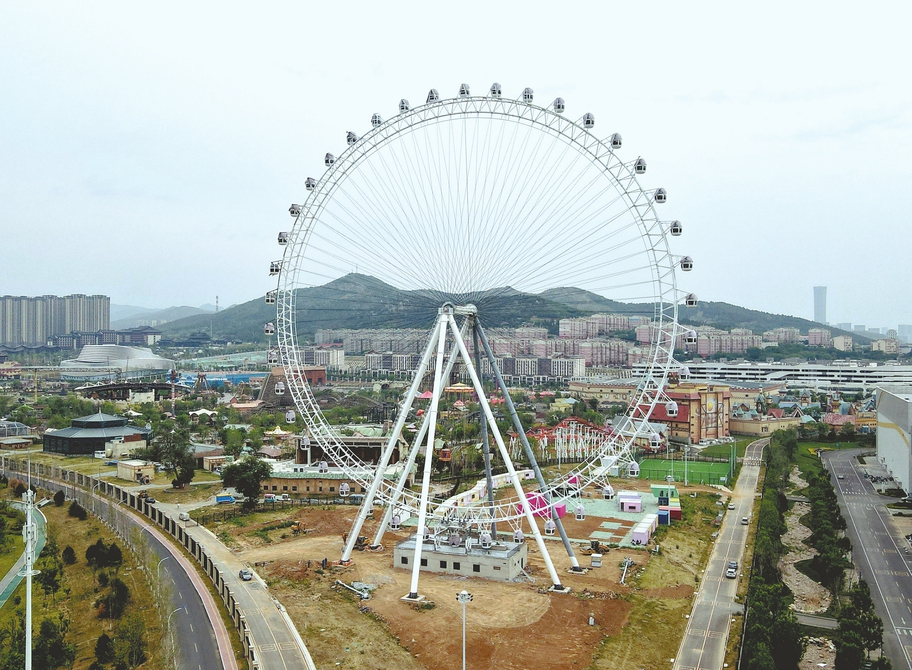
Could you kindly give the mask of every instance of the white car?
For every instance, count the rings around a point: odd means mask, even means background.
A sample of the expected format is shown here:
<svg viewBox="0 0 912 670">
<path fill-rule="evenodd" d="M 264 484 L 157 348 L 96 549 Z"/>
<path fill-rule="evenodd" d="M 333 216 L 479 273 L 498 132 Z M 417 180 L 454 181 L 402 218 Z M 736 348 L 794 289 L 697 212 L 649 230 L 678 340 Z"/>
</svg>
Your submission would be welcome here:
<svg viewBox="0 0 912 670">
<path fill-rule="evenodd" d="M 733 502 L 729 502 L 728 505 L 728 509 L 730 510 L 734 510 L 736 507 L 734 503 Z"/>
</svg>

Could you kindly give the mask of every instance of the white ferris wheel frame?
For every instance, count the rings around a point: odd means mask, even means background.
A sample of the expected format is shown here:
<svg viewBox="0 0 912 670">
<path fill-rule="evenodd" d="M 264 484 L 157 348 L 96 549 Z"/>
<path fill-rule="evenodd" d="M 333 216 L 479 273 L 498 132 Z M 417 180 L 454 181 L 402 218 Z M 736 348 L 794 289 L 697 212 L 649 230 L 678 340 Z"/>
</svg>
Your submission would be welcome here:
<svg viewBox="0 0 912 670">
<path fill-rule="evenodd" d="M 380 124 L 346 148 L 317 180 L 295 219 L 294 227 L 288 234 L 275 293 L 277 343 L 291 396 L 307 425 L 311 436 L 351 480 L 366 488 L 373 479 L 375 467 L 352 454 L 328 424 L 313 397 L 310 386 L 300 371 L 303 362 L 297 345 L 295 292 L 298 269 L 303 261 L 310 235 L 319 223 L 321 213 L 336 191 L 359 165 L 386 144 L 421 127 L 462 118 L 496 118 L 527 125 L 562 140 L 597 167 L 614 183 L 636 222 L 650 262 L 655 308 L 647 371 L 628 408 L 631 429 L 616 433 L 602 444 L 601 451 L 549 486 L 554 503 L 573 497 L 564 483 L 575 474 L 580 488 L 606 480 L 606 462 L 624 466 L 632 459 L 636 440 L 653 434 L 647 422 L 655 405 L 668 399 L 662 394 L 670 373 L 680 366 L 673 360 L 674 345 L 682 331 L 677 321 L 678 305 L 684 293 L 677 287 L 675 271 L 683 257 L 672 254 L 668 244 L 669 222 L 660 221 L 655 209 L 655 191 L 640 187 L 632 162 L 624 163 L 616 154 L 609 140 L 599 139 L 581 125 L 548 108 L 509 98 L 481 96 L 463 96 L 431 102 L 406 110 Z M 392 500 L 393 487 L 384 485 L 376 494 L 379 504 L 415 510 L 419 507 L 419 494 L 406 490 Z M 516 527 L 524 515 L 513 498 L 496 502 L 492 521 L 505 521 Z"/>
</svg>

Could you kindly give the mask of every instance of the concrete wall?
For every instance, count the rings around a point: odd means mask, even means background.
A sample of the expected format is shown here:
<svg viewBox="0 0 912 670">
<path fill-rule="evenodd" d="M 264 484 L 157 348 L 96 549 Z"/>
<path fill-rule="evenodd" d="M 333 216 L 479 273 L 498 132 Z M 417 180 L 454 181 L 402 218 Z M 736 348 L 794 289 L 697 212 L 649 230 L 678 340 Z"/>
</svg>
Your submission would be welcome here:
<svg viewBox="0 0 912 670">
<path fill-rule="evenodd" d="M 912 433 L 912 387 L 893 390 L 877 389 L 877 431 L 876 435 L 877 455 L 891 473 L 900 486 L 908 495 L 912 486 L 912 444 L 910 444 L 910 433 Z"/>
</svg>

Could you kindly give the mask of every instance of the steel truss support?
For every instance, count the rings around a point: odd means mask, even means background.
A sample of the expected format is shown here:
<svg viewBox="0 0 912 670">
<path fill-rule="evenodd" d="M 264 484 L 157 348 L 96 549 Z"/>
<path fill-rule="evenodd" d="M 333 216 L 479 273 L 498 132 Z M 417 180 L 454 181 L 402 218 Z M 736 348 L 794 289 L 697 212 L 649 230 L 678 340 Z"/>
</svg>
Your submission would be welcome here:
<svg viewBox="0 0 912 670">
<path fill-rule="evenodd" d="M 518 434 L 523 446 L 524 452 L 534 473 L 541 492 L 548 506 L 550 517 L 555 523 L 564 546 L 571 561 L 571 569 L 576 572 L 582 571 L 560 518 L 555 512 L 551 495 L 519 418 L 514 405 L 481 325 L 476 319 L 473 330 L 480 339 L 490 366 L 498 386 L 502 392 L 508 411 L 511 416 L 514 427 Z"/>
</svg>

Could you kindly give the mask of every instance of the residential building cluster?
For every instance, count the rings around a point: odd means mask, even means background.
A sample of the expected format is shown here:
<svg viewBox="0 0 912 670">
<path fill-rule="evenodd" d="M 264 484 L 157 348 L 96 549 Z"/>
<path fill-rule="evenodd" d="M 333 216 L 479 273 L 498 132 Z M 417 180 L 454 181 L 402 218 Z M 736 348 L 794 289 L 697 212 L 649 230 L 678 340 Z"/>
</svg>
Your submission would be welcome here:
<svg viewBox="0 0 912 670">
<path fill-rule="evenodd" d="M 48 347 L 58 349 L 78 349 L 88 345 L 107 345 L 140 346 L 148 347 L 159 343 L 162 338 L 162 332 L 147 326 L 118 330 L 103 329 L 95 331 L 75 331 L 50 337 L 46 343 Z"/>
<path fill-rule="evenodd" d="M 44 295 L 39 297 L 0 295 L 0 346 L 44 346 L 54 336 L 72 332 L 95 331 L 110 329 L 110 297 L 102 295 L 73 294 L 66 296 Z"/>
</svg>

